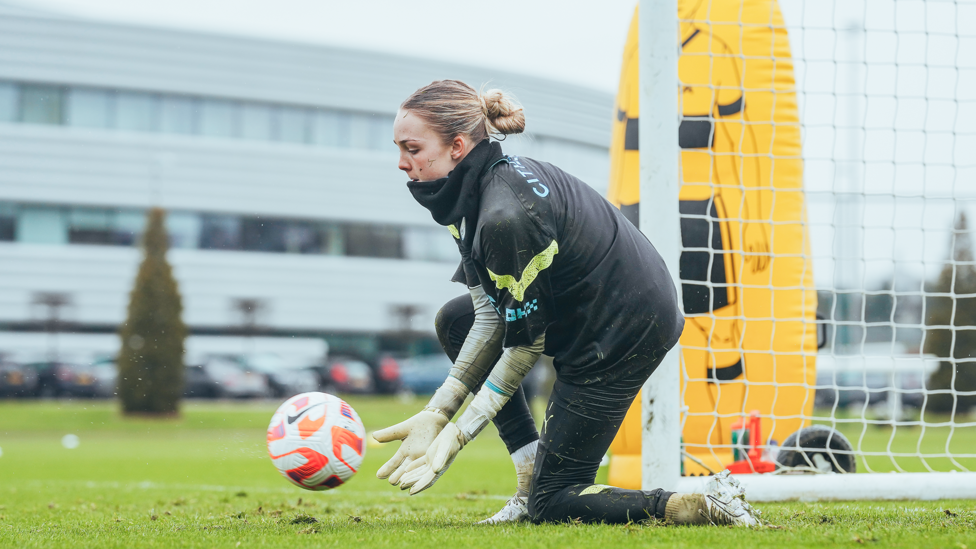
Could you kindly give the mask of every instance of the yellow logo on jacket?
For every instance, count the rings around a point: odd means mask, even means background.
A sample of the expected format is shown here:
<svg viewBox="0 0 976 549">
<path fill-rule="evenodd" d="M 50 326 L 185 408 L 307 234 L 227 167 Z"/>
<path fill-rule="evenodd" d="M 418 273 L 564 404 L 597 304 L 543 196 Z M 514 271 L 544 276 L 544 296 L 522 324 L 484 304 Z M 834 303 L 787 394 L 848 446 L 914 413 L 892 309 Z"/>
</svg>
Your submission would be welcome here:
<svg viewBox="0 0 976 549">
<path fill-rule="evenodd" d="M 521 278 L 517 280 L 513 275 L 498 275 L 488 269 L 489 278 L 496 283 L 497 290 L 508 289 L 510 293 L 517 301 L 522 302 L 524 298 L 525 291 L 537 277 L 540 272 L 548 267 L 552 264 L 554 256 L 558 253 L 558 244 L 554 239 L 551 244 L 544 250 L 531 259 L 523 271 Z"/>
</svg>

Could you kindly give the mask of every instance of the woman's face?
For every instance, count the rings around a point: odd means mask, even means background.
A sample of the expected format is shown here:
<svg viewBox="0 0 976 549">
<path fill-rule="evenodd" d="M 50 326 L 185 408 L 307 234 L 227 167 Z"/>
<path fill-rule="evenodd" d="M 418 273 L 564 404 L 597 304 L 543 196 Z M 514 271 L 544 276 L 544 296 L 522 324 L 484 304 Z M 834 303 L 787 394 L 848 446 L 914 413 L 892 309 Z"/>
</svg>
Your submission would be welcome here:
<svg viewBox="0 0 976 549">
<path fill-rule="evenodd" d="M 400 153 L 398 168 L 406 173 L 411 181 L 431 181 L 446 177 L 471 149 L 471 141 L 465 136 L 456 136 L 452 142 L 446 144 L 422 119 L 408 110 L 401 110 L 397 114 L 393 129 L 395 144 L 399 147 Z"/>
</svg>

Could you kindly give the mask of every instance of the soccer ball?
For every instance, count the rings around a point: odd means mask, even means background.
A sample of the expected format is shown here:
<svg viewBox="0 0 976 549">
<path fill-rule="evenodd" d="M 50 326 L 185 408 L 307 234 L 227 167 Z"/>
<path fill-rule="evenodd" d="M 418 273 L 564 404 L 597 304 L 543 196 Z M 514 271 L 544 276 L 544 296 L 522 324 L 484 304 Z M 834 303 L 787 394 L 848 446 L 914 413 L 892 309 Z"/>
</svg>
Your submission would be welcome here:
<svg viewBox="0 0 976 549">
<path fill-rule="evenodd" d="M 357 413 L 343 400 L 333 395 L 317 392 L 309 392 L 292 397 L 279 407 L 272 418 L 267 433 L 268 450 L 273 463 L 282 475 L 301 488 L 318 491 L 331 489 L 341 485 L 355 474 L 362 464 L 365 453 L 365 428 Z"/>
</svg>

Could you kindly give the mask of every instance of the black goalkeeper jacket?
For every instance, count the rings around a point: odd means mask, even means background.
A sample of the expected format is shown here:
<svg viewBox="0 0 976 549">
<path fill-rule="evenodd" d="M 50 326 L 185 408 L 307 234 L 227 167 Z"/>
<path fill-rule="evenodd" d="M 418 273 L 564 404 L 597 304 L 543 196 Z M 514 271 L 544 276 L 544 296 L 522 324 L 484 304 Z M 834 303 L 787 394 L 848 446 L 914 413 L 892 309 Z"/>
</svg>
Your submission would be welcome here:
<svg viewBox="0 0 976 549">
<path fill-rule="evenodd" d="M 481 284 L 505 326 L 504 347 L 530 344 L 544 333 L 546 354 L 551 355 L 560 380 L 577 385 L 600 383 L 645 370 L 648 362 L 658 360 L 678 342 L 684 323 L 677 304 L 676 290 L 663 260 L 650 242 L 621 213 L 588 185 L 553 165 L 523 157 L 503 155 L 499 144 L 484 140 L 448 176 L 440 181 L 408 184 L 416 199 L 431 211 L 436 221 L 448 227 L 458 244 L 463 259 L 452 280 L 474 287 Z"/>
</svg>

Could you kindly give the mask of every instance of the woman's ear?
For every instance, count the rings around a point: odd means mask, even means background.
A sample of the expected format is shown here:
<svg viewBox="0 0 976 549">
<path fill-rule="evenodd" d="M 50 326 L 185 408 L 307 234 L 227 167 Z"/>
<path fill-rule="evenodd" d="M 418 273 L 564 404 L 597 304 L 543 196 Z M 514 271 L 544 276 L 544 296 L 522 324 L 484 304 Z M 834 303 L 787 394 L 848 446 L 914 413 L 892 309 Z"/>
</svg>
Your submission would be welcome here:
<svg viewBox="0 0 976 549">
<path fill-rule="evenodd" d="M 459 135 L 454 138 L 451 144 L 451 151 L 450 153 L 452 160 L 459 161 L 465 157 L 468 151 L 467 148 L 467 144 L 464 138 Z"/>
</svg>

